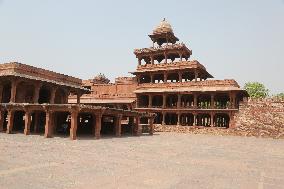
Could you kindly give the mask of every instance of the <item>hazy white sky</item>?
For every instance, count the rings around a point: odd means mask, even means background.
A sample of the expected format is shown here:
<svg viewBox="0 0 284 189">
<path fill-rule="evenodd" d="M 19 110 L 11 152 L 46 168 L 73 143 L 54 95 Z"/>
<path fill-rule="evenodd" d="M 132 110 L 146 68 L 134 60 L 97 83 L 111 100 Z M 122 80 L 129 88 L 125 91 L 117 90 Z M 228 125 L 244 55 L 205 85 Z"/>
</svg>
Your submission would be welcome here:
<svg viewBox="0 0 284 189">
<path fill-rule="evenodd" d="M 127 72 L 134 71 L 137 65 L 137 61 L 133 53 L 134 48 L 140 48 L 152 46 L 148 36 L 156 25 L 165 17 L 172 25 L 175 33 L 193 52 L 191 60 L 196 59 L 206 67 L 208 71 L 217 79 L 236 79 L 242 87 L 247 81 L 260 81 L 273 93 L 284 91 L 284 0 L 195 0 L 145 0 L 141 1 L 129 0 L 112 1 L 108 0 L 99 1 L 91 0 L 0 0 L 0 63 L 15 61 L 63 73 L 84 79 L 91 78 L 101 72 L 111 79 L 120 76 L 130 75 Z"/>
</svg>

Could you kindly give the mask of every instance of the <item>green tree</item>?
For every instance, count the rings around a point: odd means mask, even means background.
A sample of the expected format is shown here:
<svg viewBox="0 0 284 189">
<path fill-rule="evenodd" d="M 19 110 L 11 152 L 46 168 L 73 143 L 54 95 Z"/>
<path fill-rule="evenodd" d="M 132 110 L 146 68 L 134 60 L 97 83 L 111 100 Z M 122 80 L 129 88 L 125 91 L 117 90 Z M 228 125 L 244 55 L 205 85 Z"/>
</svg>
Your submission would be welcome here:
<svg viewBox="0 0 284 189">
<path fill-rule="evenodd" d="M 268 94 L 269 90 L 267 89 L 266 88 L 262 83 L 256 82 L 247 82 L 249 83 L 245 83 L 244 89 L 247 91 L 251 98 L 264 98 L 268 96 Z"/>
<path fill-rule="evenodd" d="M 279 98 L 284 100 L 284 92 L 278 94 L 276 94 L 275 97 Z"/>
</svg>

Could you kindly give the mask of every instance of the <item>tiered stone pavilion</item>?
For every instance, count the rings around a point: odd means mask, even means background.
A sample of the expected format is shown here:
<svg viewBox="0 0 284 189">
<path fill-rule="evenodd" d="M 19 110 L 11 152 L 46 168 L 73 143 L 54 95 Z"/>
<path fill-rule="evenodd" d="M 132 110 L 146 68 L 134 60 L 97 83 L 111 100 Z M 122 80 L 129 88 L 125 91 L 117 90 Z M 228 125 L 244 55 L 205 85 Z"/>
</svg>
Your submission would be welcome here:
<svg viewBox="0 0 284 189">
<path fill-rule="evenodd" d="M 243 98 L 248 96 L 247 92 L 241 89 L 236 80 L 207 80 L 214 77 L 207 72 L 206 68 L 196 60 L 190 61 L 189 59 L 193 52 L 187 48 L 185 44 L 176 42 L 180 40 L 175 36 L 171 25 L 164 19 L 154 30 L 149 36 L 153 42 L 153 46 L 149 48 L 135 49 L 134 52 L 138 60 L 138 65 L 136 71 L 131 73 L 137 77 L 137 87 L 134 92 L 136 95 L 136 111 L 156 113 L 155 124 L 169 125 L 227 127 L 233 126 L 233 114 L 238 111 L 239 103 Z"/>
</svg>

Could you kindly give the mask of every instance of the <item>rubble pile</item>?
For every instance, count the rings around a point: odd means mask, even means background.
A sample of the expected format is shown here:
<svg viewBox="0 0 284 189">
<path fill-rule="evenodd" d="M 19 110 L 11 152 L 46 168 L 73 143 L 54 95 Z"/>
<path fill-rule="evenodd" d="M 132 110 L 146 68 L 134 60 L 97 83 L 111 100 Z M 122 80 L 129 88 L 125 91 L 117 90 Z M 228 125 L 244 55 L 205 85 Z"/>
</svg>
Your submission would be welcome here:
<svg viewBox="0 0 284 189">
<path fill-rule="evenodd" d="M 222 135 L 230 135 L 231 133 L 231 131 L 230 130 L 225 128 L 207 127 L 189 126 L 180 126 L 172 125 L 174 126 L 166 125 L 155 125 L 155 131 L 158 132 L 172 132 L 183 133 L 200 134 L 205 134 Z"/>
</svg>

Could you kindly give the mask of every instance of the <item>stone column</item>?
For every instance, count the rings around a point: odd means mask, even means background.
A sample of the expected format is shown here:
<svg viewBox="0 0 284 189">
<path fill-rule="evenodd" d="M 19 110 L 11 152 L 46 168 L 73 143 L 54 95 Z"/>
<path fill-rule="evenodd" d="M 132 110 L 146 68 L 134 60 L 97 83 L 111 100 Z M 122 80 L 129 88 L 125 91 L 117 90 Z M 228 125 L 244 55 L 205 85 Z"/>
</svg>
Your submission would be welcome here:
<svg viewBox="0 0 284 189">
<path fill-rule="evenodd" d="M 181 108 L 181 94 L 178 94 L 177 108 Z"/>
<path fill-rule="evenodd" d="M 166 108 L 166 99 L 167 95 L 165 94 L 163 94 L 163 103 L 162 108 Z"/>
<path fill-rule="evenodd" d="M 33 101 L 34 103 L 38 103 L 39 99 L 40 87 L 41 89 L 42 83 L 38 83 L 34 86 L 34 90 Z"/>
<path fill-rule="evenodd" d="M 181 125 L 180 122 L 180 118 L 181 114 L 179 112 L 177 115 L 178 120 L 177 118 L 177 125 L 180 126 Z"/>
<path fill-rule="evenodd" d="M 122 115 L 120 114 L 116 116 L 115 121 L 115 133 L 116 137 L 120 137 L 121 135 L 121 123 Z"/>
<path fill-rule="evenodd" d="M 76 140 L 77 136 L 77 132 L 78 118 L 78 112 L 76 111 L 72 111 L 71 114 L 71 122 L 70 135 L 70 139 L 75 140 Z"/>
<path fill-rule="evenodd" d="M 135 128 L 135 135 L 140 136 L 142 133 L 142 127 L 140 123 L 140 116 L 136 116 L 135 119 L 136 122 L 135 125 L 136 123 Z"/>
<path fill-rule="evenodd" d="M 154 131 L 154 127 L 153 122 L 154 124 L 154 119 L 155 118 L 151 117 L 149 119 L 149 134 L 152 135 L 153 135 Z"/>
<path fill-rule="evenodd" d="M 150 94 L 148 95 L 149 99 L 148 108 L 152 108 L 152 94 Z"/>
<path fill-rule="evenodd" d="M 163 125 L 167 124 L 165 122 L 166 113 L 164 112 L 162 112 L 163 119 L 162 120 L 162 125 Z"/>
<path fill-rule="evenodd" d="M 210 126 L 213 127 L 214 127 L 214 113 L 212 111 L 211 113 Z"/>
<path fill-rule="evenodd" d="M 102 118 L 102 114 L 95 114 L 96 119 L 95 122 L 95 137 L 96 139 L 100 139 L 101 135 L 100 133 L 101 133 Z"/>
<path fill-rule="evenodd" d="M 4 115 L 4 111 L 2 109 L 0 112 L 0 132 L 4 130 L 3 126 L 4 124 L 5 119 Z"/>
<path fill-rule="evenodd" d="M 51 92 L 50 100 L 50 104 L 54 104 L 56 92 L 57 91 L 57 87 L 53 88 L 55 87 L 52 87 Z"/>
<path fill-rule="evenodd" d="M 77 104 L 80 104 L 80 99 L 82 95 L 82 93 L 78 91 L 77 94 Z"/>
<path fill-rule="evenodd" d="M 150 56 L 151 60 L 151 63 L 153 66 L 154 62 L 154 57 L 152 56 Z"/>
<path fill-rule="evenodd" d="M 164 51 L 165 63 L 167 63 L 167 53 L 165 52 Z"/>
<path fill-rule="evenodd" d="M 53 135 L 53 126 L 54 128 L 53 121 L 53 112 L 49 110 L 47 110 L 46 113 L 46 119 L 45 128 L 45 132 L 44 136 L 47 138 L 51 138 Z"/>
<path fill-rule="evenodd" d="M 195 76 L 195 83 L 197 80 L 198 76 L 198 72 L 195 68 L 194 72 Z"/>
<path fill-rule="evenodd" d="M 25 135 L 29 135 L 30 133 L 31 119 L 31 112 L 27 111 L 25 113 L 25 126 L 24 133 Z"/>
<path fill-rule="evenodd" d="M 211 94 L 211 102 L 210 103 L 211 109 L 214 109 L 215 108 L 214 101 L 214 94 Z"/>
<path fill-rule="evenodd" d="M 14 115 L 15 111 L 13 110 L 8 110 L 7 118 L 8 119 L 7 128 L 7 129 L 6 133 L 11 134 L 13 130 L 14 120 Z"/>
<path fill-rule="evenodd" d="M 138 66 L 141 66 L 141 58 L 138 58 Z"/>
<path fill-rule="evenodd" d="M 178 72 L 179 78 L 179 82 L 182 82 L 182 73 L 180 72 Z"/>
<path fill-rule="evenodd" d="M 193 94 L 194 98 L 194 105 L 193 106 L 195 109 L 199 107 L 197 107 L 197 102 L 198 98 L 197 100 L 198 97 L 196 93 Z"/>
<path fill-rule="evenodd" d="M 168 82 L 167 81 L 167 74 L 168 73 L 164 72 L 164 83 Z"/>
<path fill-rule="evenodd" d="M 10 103 L 15 103 L 16 102 L 16 98 L 17 88 L 18 80 L 12 80 L 11 83 L 11 92 Z"/>
<path fill-rule="evenodd" d="M 197 124 L 196 117 L 197 119 L 197 114 L 195 113 L 192 115 L 194 116 L 193 125 L 194 126 L 198 125 Z"/>
</svg>

